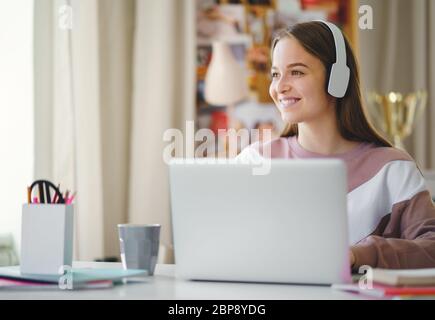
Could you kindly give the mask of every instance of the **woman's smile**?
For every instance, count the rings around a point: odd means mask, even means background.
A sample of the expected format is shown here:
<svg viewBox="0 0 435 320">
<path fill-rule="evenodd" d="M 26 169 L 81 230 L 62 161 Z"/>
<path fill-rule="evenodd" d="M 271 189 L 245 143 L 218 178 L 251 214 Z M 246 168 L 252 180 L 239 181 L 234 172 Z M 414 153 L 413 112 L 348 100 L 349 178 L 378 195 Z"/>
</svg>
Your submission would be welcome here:
<svg viewBox="0 0 435 320">
<path fill-rule="evenodd" d="M 282 97 L 284 98 L 279 98 L 279 102 L 282 109 L 287 110 L 285 109 L 293 108 L 301 99 L 302 98 L 292 97 Z"/>
</svg>

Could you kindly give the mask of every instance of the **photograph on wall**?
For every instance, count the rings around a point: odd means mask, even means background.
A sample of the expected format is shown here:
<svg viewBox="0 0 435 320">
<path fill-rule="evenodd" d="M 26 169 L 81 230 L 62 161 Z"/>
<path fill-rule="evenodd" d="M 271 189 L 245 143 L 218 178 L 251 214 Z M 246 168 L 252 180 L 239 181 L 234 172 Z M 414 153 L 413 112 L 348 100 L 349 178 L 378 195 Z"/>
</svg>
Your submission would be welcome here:
<svg viewBox="0 0 435 320">
<path fill-rule="evenodd" d="M 235 37 L 246 32 L 245 28 L 246 24 L 245 15 L 245 9 L 243 5 L 231 4 L 223 5 L 219 5 L 212 3 L 198 1 L 199 5 L 197 7 L 197 35 L 199 39 L 225 39 Z"/>
</svg>

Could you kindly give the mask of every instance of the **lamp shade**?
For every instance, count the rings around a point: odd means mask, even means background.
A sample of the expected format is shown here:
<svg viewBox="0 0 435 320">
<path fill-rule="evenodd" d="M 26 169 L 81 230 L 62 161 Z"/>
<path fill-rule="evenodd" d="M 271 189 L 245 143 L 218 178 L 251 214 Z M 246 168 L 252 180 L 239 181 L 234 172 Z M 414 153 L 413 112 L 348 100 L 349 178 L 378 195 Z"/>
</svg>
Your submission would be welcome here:
<svg viewBox="0 0 435 320">
<path fill-rule="evenodd" d="M 230 46 L 226 43 L 218 41 L 213 43 L 212 52 L 212 56 L 205 79 L 205 100 L 212 105 L 225 105 L 234 104 L 244 99 L 248 94 L 248 90 L 244 71 L 233 55 Z"/>
</svg>

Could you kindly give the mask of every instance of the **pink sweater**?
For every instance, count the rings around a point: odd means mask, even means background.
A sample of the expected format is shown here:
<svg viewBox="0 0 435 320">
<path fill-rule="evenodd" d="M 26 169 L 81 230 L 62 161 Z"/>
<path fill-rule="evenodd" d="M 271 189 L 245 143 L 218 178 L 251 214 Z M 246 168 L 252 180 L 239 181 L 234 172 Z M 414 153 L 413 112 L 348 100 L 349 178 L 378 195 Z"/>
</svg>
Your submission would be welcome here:
<svg viewBox="0 0 435 320">
<path fill-rule="evenodd" d="M 363 265 L 385 268 L 412 268 L 435 267 L 435 208 L 420 171 L 411 157 L 405 152 L 394 148 L 378 147 L 372 144 L 363 143 L 347 153 L 328 156 L 310 152 L 302 148 L 295 137 L 275 139 L 263 145 L 256 144 L 246 147 L 237 158 L 243 161 L 263 156 L 264 147 L 270 147 L 272 158 L 302 159 L 307 158 L 340 158 L 346 163 L 348 171 L 348 206 L 349 234 L 350 240 L 356 260 L 355 267 Z"/>
</svg>

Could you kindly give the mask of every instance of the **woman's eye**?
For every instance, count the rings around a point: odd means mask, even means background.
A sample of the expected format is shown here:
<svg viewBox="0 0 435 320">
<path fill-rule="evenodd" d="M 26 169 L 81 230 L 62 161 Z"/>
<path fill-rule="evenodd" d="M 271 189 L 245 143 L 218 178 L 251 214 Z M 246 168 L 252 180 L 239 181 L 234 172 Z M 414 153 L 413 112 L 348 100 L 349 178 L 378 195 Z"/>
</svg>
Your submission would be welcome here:
<svg viewBox="0 0 435 320">
<path fill-rule="evenodd" d="M 272 72 L 271 75 L 272 78 L 276 78 L 280 75 L 276 72 Z"/>
<path fill-rule="evenodd" d="M 303 72 L 296 70 L 294 70 L 290 73 L 294 76 L 299 76 L 303 75 Z"/>
</svg>

